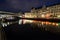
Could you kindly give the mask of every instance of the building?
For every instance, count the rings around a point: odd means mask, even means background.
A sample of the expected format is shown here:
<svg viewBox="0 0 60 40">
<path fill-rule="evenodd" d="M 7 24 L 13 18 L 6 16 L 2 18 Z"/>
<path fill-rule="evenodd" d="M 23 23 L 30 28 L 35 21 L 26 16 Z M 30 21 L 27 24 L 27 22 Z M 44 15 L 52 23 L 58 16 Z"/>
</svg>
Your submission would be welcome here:
<svg viewBox="0 0 60 40">
<path fill-rule="evenodd" d="M 26 12 L 25 14 L 25 18 L 37 18 L 36 14 L 35 14 L 31 12 Z"/>
<path fill-rule="evenodd" d="M 47 7 L 44 5 L 42 8 L 38 9 L 33 8 L 30 12 L 27 12 L 25 13 L 25 17 L 30 18 L 60 18 L 60 5 L 55 5 Z"/>
</svg>

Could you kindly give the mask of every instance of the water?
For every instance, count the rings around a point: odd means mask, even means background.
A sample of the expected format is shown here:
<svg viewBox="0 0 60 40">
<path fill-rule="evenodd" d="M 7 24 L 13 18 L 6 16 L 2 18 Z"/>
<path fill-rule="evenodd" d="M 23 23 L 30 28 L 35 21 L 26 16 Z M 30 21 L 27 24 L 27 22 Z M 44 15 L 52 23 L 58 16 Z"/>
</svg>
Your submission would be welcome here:
<svg viewBox="0 0 60 40">
<path fill-rule="evenodd" d="M 45 39 L 44 40 L 46 39 L 51 40 L 55 40 L 56 38 L 56 40 L 60 39 L 60 37 L 59 39 L 60 34 L 56 33 L 58 34 L 52 32 L 46 31 L 41 28 L 37 27 L 37 25 L 33 24 L 34 25 L 28 24 L 20 24 L 22 25 L 17 24 L 13 24 L 11 25 L 10 25 L 4 28 L 7 38 L 7 40 L 15 40 L 28 39 L 28 40 L 31 39 L 29 40 L 34 39 L 43 39 L 41 40 Z"/>
</svg>

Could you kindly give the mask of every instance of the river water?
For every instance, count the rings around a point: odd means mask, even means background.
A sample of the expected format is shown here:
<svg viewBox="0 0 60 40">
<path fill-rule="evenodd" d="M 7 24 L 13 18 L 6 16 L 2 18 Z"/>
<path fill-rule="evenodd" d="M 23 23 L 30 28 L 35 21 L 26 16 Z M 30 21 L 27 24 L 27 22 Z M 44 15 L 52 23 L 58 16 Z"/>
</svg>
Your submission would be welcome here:
<svg viewBox="0 0 60 40">
<path fill-rule="evenodd" d="M 56 33 L 53 33 L 53 30 L 52 32 L 48 31 L 46 31 L 42 28 L 40 26 L 40 28 L 36 25 L 35 24 L 31 24 L 27 23 L 28 24 L 22 24 L 20 25 L 16 23 L 14 24 L 8 25 L 8 26 L 4 28 L 7 40 L 19 40 L 23 39 L 21 40 L 25 39 L 29 39 L 27 40 L 31 39 L 29 40 L 34 39 L 39 39 L 44 40 L 42 39 L 46 40 L 45 39 L 51 40 L 55 40 L 56 38 L 56 40 L 60 39 L 60 37 L 59 39 L 60 34 Z M 47 25 L 47 27 L 48 27 L 48 26 Z"/>
</svg>

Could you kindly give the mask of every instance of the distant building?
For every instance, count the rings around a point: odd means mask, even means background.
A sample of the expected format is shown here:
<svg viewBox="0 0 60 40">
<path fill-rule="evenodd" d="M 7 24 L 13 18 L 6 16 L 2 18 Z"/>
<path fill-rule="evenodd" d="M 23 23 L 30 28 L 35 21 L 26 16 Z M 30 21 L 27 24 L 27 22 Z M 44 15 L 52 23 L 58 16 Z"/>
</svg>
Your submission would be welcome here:
<svg viewBox="0 0 60 40">
<path fill-rule="evenodd" d="M 26 12 L 25 15 L 26 18 L 37 18 L 36 14 L 35 14 L 31 12 Z"/>
<path fill-rule="evenodd" d="M 47 8 L 50 12 L 51 14 L 52 12 L 53 16 L 57 17 L 57 19 L 60 14 L 60 5 L 55 5 L 53 6 L 47 7 Z"/>
<path fill-rule="evenodd" d="M 30 12 L 26 12 L 25 15 L 25 17 L 32 18 L 46 18 L 47 16 L 47 18 L 51 17 L 52 18 L 56 17 L 60 17 L 60 5 L 56 5 L 47 7 L 44 5 L 42 8 L 38 9 L 33 8 Z"/>
</svg>

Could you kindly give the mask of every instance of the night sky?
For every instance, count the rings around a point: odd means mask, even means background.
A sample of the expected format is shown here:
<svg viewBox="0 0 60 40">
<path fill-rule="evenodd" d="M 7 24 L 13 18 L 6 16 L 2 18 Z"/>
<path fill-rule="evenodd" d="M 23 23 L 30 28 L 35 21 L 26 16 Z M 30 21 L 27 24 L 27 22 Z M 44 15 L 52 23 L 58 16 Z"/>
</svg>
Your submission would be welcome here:
<svg viewBox="0 0 60 40">
<path fill-rule="evenodd" d="M 45 5 L 47 6 L 52 5 L 59 3 L 60 3 L 60 0 L 0 0 L 0 10 L 4 11 L 15 12 L 24 11 L 22 12 L 29 11 L 30 11 L 32 7 L 33 7 L 37 8 L 42 6 Z"/>
</svg>

